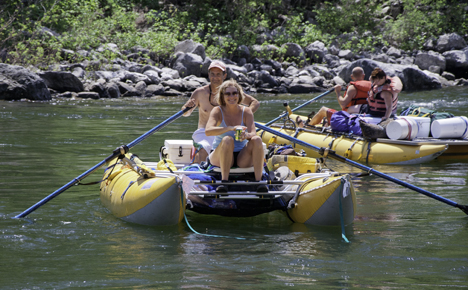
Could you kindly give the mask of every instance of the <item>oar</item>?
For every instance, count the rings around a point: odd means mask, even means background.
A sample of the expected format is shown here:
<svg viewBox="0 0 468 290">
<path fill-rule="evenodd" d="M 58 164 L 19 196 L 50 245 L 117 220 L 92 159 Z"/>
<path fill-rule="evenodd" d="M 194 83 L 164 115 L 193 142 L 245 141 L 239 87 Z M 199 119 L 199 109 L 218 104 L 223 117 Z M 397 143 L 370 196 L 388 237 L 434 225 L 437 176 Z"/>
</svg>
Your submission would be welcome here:
<svg viewBox="0 0 468 290">
<path fill-rule="evenodd" d="M 356 167 L 362 169 L 370 174 L 374 174 L 387 180 L 391 181 L 400 185 L 408 188 L 432 198 L 445 203 L 451 206 L 461 209 L 464 213 L 468 215 L 468 205 L 461 205 L 449 199 L 445 198 L 433 193 L 408 183 L 388 175 L 366 166 L 348 159 L 335 153 L 335 152 L 326 148 L 320 148 L 303 141 L 280 132 L 264 125 L 259 124 L 255 123 L 256 127 L 260 129 L 268 132 L 277 136 L 295 143 L 312 149 L 316 151 L 320 154 L 326 157 L 327 156 Z"/>
<path fill-rule="evenodd" d="M 111 161 L 121 155 L 123 155 L 129 151 L 133 147 L 154 133 L 160 130 L 183 115 L 186 112 L 193 107 L 187 107 L 167 119 L 155 127 L 139 137 L 130 143 L 126 145 L 121 146 L 114 150 L 112 154 L 91 168 L 57 190 L 46 197 L 23 212 L 14 218 L 21 218 L 25 217 L 32 212 L 77 183 L 79 182 L 92 173 L 97 170 L 105 164 Z"/>
<path fill-rule="evenodd" d="M 291 113 L 315 101 L 325 96 L 335 90 L 333 86 L 332 88 L 318 96 L 314 98 L 295 108 L 291 110 Z M 265 126 L 268 126 L 280 119 L 286 116 L 290 113 L 286 112 L 276 118 L 266 123 Z"/>
</svg>

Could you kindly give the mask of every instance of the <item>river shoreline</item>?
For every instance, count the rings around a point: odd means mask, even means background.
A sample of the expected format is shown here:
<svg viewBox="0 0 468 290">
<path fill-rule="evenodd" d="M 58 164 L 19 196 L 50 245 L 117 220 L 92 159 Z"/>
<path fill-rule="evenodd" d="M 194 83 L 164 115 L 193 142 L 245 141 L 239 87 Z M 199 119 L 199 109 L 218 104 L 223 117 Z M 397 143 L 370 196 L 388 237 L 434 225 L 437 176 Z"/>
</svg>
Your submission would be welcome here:
<svg viewBox="0 0 468 290">
<path fill-rule="evenodd" d="M 321 41 L 316 41 L 303 48 L 294 43 L 287 43 L 281 47 L 283 59 L 289 60 L 281 62 L 275 60 L 256 57 L 261 51 L 279 52 L 280 48 L 271 45 L 267 46 L 239 47 L 237 57 L 230 59 L 222 59 L 227 65 L 227 79 L 236 79 L 249 94 L 263 93 L 276 94 L 302 94 L 322 92 L 338 84 L 345 87 L 350 78 L 352 68 L 359 66 L 363 67 L 367 77 L 375 67 L 381 67 L 389 76 L 397 75 L 403 81 L 404 90 L 411 91 L 436 89 L 453 86 L 468 86 L 468 47 L 462 37 L 453 33 L 441 36 L 435 43 L 426 45 L 428 51 L 407 52 L 394 47 L 377 48 L 375 52 L 354 53 L 350 50 L 341 50 L 332 45 L 327 48 Z M 107 43 L 94 50 L 62 51 L 65 61 L 51 66 L 46 70 L 41 70 L 35 67 L 25 67 L 0 64 L 0 71 L 3 76 L 0 80 L 0 99 L 9 100 L 50 100 L 57 97 L 98 99 L 103 98 L 169 96 L 189 96 L 196 88 L 208 84 L 208 68 L 212 60 L 205 55 L 205 49 L 202 45 L 191 40 L 181 41 L 175 48 L 174 53 L 169 59 L 161 60 L 147 49 L 139 47 L 126 51 L 120 51 L 116 44 Z M 80 62 L 74 62 L 78 55 L 88 59 Z M 115 57 L 108 59 L 104 55 L 111 55 Z"/>
</svg>

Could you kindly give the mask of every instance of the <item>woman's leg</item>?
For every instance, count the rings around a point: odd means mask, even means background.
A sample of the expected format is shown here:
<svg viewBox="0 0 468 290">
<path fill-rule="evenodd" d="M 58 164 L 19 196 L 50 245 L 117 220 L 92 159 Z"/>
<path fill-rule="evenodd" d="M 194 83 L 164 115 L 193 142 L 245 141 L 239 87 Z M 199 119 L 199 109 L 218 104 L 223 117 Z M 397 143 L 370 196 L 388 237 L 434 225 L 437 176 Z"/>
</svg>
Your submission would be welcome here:
<svg viewBox="0 0 468 290">
<path fill-rule="evenodd" d="M 243 168 L 247 167 L 254 166 L 255 177 L 256 181 L 260 181 L 262 177 L 263 166 L 264 160 L 264 153 L 263 149 L 262 140 L 259 136 L 255 136 L 250 139 L 246 146 L 241 150 L 238 156 L 237 163 L 239 167 Z"/>
<path fill-rule="evenodd" d="M 230 169 L 234 162 L 233 157 L 234 143 L 234 139 L 230 136 L 225 136 L 221 142 L 215 150 L 211 155 L 210 160 L 211 164 L 216 165 L 214 166 L 219 166 L 221 170 L 222 180 L 229 180 L 229 175 Z"/>
</svg>

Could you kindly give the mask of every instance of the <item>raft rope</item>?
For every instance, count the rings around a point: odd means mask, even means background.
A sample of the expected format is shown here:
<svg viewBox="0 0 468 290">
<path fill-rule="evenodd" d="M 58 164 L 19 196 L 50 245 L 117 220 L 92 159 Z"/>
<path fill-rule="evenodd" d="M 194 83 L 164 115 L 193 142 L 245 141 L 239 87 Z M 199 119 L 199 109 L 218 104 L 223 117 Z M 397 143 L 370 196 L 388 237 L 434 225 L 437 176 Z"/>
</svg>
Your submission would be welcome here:
<svg viewBox="0 0 468 290">
<path fill-rule="evenodd" d="M 257 240 L 255 239 L 246 238 L 240 237 L 235 237 L 229 236 L 217 235 L 207 234 L 201 233 L 195 230 L 190 224 L 187 218 L 187 216 L 185 210 L 184 211 L 184 218 L 187 225 L 190 229 L 190 230 L 196 234 L 209 237 L 222 238 L 226 238 L 242 240 Z M 180 185 L 181 197 L 181 203 L 183 206 L 184 194 L 184 193 L 182 188 Z"/>
<path fill-rule="evenodd" d="M 339 203 L 340 219 L 341 226 L 342 232 L 342 237 L 346 243 L 350 243 L 345 234 L 345 229 L 343 213 L 342 205 L 341 196 L 342 195 L 338 194 Z M 343 177 L 341 180 L 341 182 L 343 185 L 343 192 L 348 189 L 347 182 Z"/>
</svg>

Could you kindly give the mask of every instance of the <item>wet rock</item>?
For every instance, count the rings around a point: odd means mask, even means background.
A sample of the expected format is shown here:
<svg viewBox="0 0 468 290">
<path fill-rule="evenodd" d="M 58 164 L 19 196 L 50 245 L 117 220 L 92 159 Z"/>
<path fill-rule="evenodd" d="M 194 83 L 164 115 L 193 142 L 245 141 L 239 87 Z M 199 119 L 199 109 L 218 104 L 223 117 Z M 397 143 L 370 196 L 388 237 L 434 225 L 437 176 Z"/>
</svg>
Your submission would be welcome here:
<svg viewBox="0 0 468 290">
<path fill-rule="evenodd" d="M 85 99 L 99 99 L 99 94 L 95 92 L 79 92 L 77 95 L 77 97 Z"/>
<path fill-rule="evenodd" d="M 9 65 L 0 63 L 0 100 L 19 100 L 23 99 L 38 100 L 51 100 L 51 95 L 46 85 L 45 81 L 36 74 L 20 66 Z"/>
<path fill-rule="evenodd" d="M 456 79 L 454 74 L 453 74 L 449 72 L 445 72 L 445 71 L 440 75 L 443 77 L 447 79 L 448 80 L 452 81 Z"/>
<path fill-rule="evenodd" d="M 119 88 L 117 84 L 113 82 L 109 82 L 105 84 L 105 87 L 108 93 L 110 98 L 119 98 L 121 95 Z"/>
<path fill-rule="evenodd" d="M 75 92 L 79 92 L 84 90 L 83 84 L 80 79 L 79 79 L 73 74 L 69 72 L 63 72 L 50 71 L 37 74 L 42 78 L 48 87 L 60 92 L 70 91 Z"/>
<path fill-rule="evenodd" d="M 141 73 L 133 72 L 124 72 L 124 76 L 120 80 L 124 82 L 128 80 L 132 82 L 133 83 L 137 83 L 141 81 L 143 81 L 148 84 L 151 84 L 151 81 L 149 77 L 148 76 Z"/>
<path fill-rule="evenodd" d="M 88 91 L 93 92 L 95 92 L 99 94 L 99 98 L 110 98 L 110 96 L 105 86 L 102 82 L 92 82 L 88 87 Z"/>
<path fill-rule="evenodd" d="M 445 56 L 446 64 L 446 70 L 449 72 L 453 73 L 457 78 L 461 77 L 468 78 L 468 50 L 451 50 L 453 51 L 448 51 L 443 53 L 444 58 Z"/>
<path fill-rule="evenodd" d="M 323 89 L 315 85 L 307 84 L 292 83 L 288 88 L 288 92 L 292 94 L 305 94 L 312 93 L 321 92 L 324 90 Z"/>
</svg>

